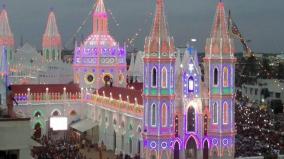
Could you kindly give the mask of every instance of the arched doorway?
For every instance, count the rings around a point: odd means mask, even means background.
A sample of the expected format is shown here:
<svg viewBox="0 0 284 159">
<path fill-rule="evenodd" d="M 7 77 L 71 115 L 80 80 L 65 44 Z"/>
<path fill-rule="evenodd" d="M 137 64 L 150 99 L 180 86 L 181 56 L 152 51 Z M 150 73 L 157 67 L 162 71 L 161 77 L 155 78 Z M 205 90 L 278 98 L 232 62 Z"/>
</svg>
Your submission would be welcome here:
<svg viewBox="0 0 284 159">
<path fill-rule="evenodd" d="M 36 139 L 40 139 L 42 134 L 41 130 L 42 128 L 42 126 L 39 122 L 35 124 L 34 129 L 33 137 Z"/>
<path fill-rule="evenodd" d="M 188 141 L 187 140 L 185 155 L 187 159 L 197 159 L 197 148 L 196 143 L 193 137 L 190 137 Z"/>
<path fill-rule="evenodd" d="M 174 159 L 179 159 L 179 143 L 177 142 L 175 142 L 174 147 Z"/>
<path fill-rule="evenodd" d="M 116 146 L 116 132 L 114 130 L 113 135 L 113 149 L 115 152 Z"/>
<path fill-rule="evenodd" d="M 204 143 L 203 150 L 203 159 L 209 159 L 209 147 L 207 139 Z"/>
</svg>

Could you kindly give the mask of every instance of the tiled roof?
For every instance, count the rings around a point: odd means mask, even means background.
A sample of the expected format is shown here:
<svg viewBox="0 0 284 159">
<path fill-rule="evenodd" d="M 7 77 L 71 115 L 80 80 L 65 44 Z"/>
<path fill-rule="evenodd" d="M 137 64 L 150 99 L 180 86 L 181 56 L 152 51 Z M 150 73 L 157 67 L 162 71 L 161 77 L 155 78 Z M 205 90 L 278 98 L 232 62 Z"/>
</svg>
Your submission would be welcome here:
<svg viewBox="0 0 284 159">
<path fill-rule="evenodd" d="M 103 91 L 105 92 L 105 96 L 108 97 L 110 97 L 110 93 L 112 93 L 112 98 L 115 99 L 119 100 L 119 96 L 121 93 L 121 97 L 123 101 L 127 101 L 127 95 L 129 98 L 129 102 L 131 103 L 135 103 L 135 98 L 137 98 L 137 101 L 139 105 L 143 105 L 142 92 L 141 90 L 137 90 L 133 89 L 118 87 L 110 87 L 106 86 L 101 88 L 98 90 L 99 95 L 103 96 Z"/>
<path fill-rule="evenodd" d="M 46 88 L 48 88 L 48 92 L 51 93 L 58 93 L 62 94 L 63 92 L 64 87 L 66 88 L 66 92 L 75 93 L 80 91 L 79 85 L 75 84 L 28 84 L 26 85 L 11 85 L 12 89 L 13 92 L 17 94 L 22 93 L 27 93 L 27 92 L 28 87 L 30 89 L 30 93 L 44 93 L 46 92 Z"/>
</svg>

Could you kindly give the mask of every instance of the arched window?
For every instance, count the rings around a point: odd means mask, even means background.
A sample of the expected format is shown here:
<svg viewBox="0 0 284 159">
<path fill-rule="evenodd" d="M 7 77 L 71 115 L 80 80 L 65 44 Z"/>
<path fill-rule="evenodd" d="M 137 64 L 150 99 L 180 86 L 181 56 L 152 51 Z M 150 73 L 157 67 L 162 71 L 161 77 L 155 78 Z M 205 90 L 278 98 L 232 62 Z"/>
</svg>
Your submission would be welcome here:
<svg viewBox="0 0 284 159">
<path fill-rule="evenodd" d="M 129 153 L 132 154 L 132 138 L 129 138 Z"/>
<path fill-rule="evenodd" d="M 223 107 L 223 123 L 226 124 L 228 123 L 228 103 L 226 102 L 224 102 Z"/>
<path fill-rule="evenodd" d="M 214 103 L 213 106 L 213 123 L 216 124 L 217 124 L 218 120 L 218 108 L 217 103 Z"/>
<path fill-rule="evenodd" d="M 55 54 L 55 50 L 52 50 L 52 60 L 55 60 L 56 59 Z"/>
<path fill-rule="evenodd" d="M 146 65 L 145 69 L 144 82 L 146 85 L 147 87 L 148 85 L 148 69 Z"/>
<path fill-rule="evenodd" d="M 47 48 L 46 53 L 46 59 L 49 60 L 49 50 Z"/>
<path fill-rule="evenodd" d="M 191 75 L 188 79 L 188 92 L 194 92 L 194 80 L 192 76 Z"/>
<path fill-rule="evenodd" d="M 155 67 L 152 69 L 152 87 L 156 87 L 157 85 L 157 71 Z"/>
<path fill-rule="evenodd" d="M 167 71 L 166 67 L 163 67 L 162 70 L 162 88 L 167 88 Z"/>
<path fill-rule="evenodd" d="M 174 71 L 172 67 L 171 68 L 170 72 L 171 71 L 170 75 L 171 73 L 171 83 L 170 81 L 171 87 L 173 87 L 174 77 Z"/>
<path fill-rule="evenodd" d="M 187 113 L 187 131 L 195 131 L 195 109 L 193 107 L 189 107 Z"/>
<path fill-rule="evenodd" d="M 152 104 L 151 113 L 151 122 L 152 126 L 156 126 L 156 105 L 154 104 Z"/>
<path fill-rule="evenodd" d="M 224 87 L 228 87 L 228 67 L 224 67 L 223 70 L 223 85 Z"/>
<path fill-rule="evenodd" d="M 214 70 L 214 85 L 217 85 L 218 83 L 218 69 L 216 67 Z"/>
<path fill-rule="evenodd" d="M 167 106 L 168 105 L 164 104 L 162 106 L 162 127 L 166 127 L 167 123 Z"/>
</svg>

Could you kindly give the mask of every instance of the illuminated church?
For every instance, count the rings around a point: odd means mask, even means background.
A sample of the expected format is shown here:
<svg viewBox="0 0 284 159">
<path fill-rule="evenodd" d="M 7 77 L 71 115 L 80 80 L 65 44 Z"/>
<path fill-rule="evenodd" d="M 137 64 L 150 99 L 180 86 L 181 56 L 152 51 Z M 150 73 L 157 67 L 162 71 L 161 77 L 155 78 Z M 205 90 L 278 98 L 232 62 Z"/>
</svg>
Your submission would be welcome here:
<svg viewBox="0 0 284 159">
<path fill-rule="evenodd" d="M 118 44 L 108 32 L 108 17 L 103 0 L 97 0 L 96 6 L 93 12 L 93 31 L 84 41 L 75 48 L 73 64 L 74 84 L 24 85 L 13 85 L 12 88 L 20 105 L 15 109 L 21 113 L 31 117 L 31 125 L 34 130 L 33 135 L 39 138 L 48 131 L 50 117 L 57 116 L 64 116 L 68 118 L 69 127 L 87 135 L 88 139 L 93 142 L 104 143 L 108 149 L 112 150 L 117 154 L 121 153 L 133 156 L 137 154 L 146 159 L 166 159 L 170 158 L 179 159 L 189 158 L 194 159 L 234 159 L 235 132 L 234 102 L 235 88 L 235 62 L 233 41 L 229 36 L 223 1 L 218 2 L 215 17 L 210 36 L 206 39 L 205 50 L 205 56 L 203 60 L 204 76 L 200 67 L 197 50 L 189 45 L 182 57 L 177 53 L 173 38 L 169 35 L 165 13 L 165 7 L 164 0 L 156 0 L 156 11 L 151 32 L 145 39 L 144 52 L 138 57 L 144 60 L 139 62 L 139 66 L 143 67 L 143 74 L 142 83 L 129 83 L 127 78 L 126 49 Z M 58 59 L 60 48 L 51 46 L 49 50 L 55 53 L 50 55 L 47 48 L 44 52 L 44 57 L 54 60 Z M 141 72 L 142 67 L 134 67 L 132 61 L 131 72 Z"/>
</svg>

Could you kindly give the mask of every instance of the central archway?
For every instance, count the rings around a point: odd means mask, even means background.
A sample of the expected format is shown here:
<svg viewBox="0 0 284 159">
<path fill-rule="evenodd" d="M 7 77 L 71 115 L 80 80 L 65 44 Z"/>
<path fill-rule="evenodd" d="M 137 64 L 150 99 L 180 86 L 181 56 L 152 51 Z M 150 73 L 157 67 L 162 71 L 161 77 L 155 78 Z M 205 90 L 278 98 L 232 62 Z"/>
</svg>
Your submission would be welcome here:
<svg viewBox="0 0 284 159">
<path fill-rule="evenodd" d="M 197 146 L 195 141 L 193 137 L 190 137 L 188 141 L 187 140 L 185 155 L 187 159 L 197 159 Z"/>
<path fill-rule="evenodd" d="M 209 147 L 207 139 L 204 143 L 203 154 L 203 159 L 209 159 Z"/>
<path fill-rule="evenodd" d="M 179 143 L 177 142 L 175 142 L 174 147 L 174 159 L 179 159 Z"/>
</svg>

